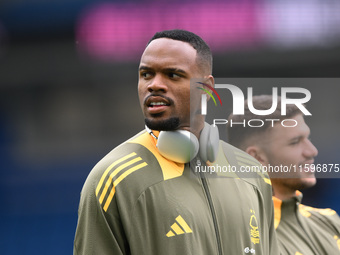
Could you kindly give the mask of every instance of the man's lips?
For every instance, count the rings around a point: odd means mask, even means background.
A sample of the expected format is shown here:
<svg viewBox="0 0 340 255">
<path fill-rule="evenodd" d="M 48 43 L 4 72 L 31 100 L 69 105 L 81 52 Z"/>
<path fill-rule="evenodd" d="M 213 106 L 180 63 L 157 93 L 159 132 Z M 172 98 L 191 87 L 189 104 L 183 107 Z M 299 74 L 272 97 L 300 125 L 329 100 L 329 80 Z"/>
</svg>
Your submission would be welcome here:
<svg viewBox="0 0 340 255">
<path fill-rule="evenodd" d="M 306 173 L 310 173 L 309 172 L 313 173 L 315 171 L 311 171 L 313 168 L 313 166 L 312 166 L 314 162 L 314 160 L 310 160 L 306 161 L 302 164 L 300 164 L 300 168 Z"/>
<path fill-rule="evenodd" d="M 149 95 L 146 99 L 145 102 L 145 104 L 150 114 L 155 114 L 160 113 L 166 110 L 171 104 L 172 100 L 166 97 L 162 96 Z"/>
</svg>

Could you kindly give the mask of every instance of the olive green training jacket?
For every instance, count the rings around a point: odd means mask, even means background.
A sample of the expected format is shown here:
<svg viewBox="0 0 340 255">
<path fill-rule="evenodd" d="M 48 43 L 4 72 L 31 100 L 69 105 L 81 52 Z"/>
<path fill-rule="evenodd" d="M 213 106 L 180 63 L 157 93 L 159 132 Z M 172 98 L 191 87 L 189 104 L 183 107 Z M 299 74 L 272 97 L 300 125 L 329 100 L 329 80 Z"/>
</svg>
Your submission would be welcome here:
<svg viewBox="0 0 340 255">
<path fill-rule="evenodd" d="M 268 255 L 279 254 L 275 231 L 271 187 L 271 183 L 267 176 L 260 173 L 244 176 L 253 178 L 242 178 L 239 173 L 227 172 L 229 165 L 238 167 L 260 165 L 257 161 L 247 154 L 221 141 L 218 158 L 213 164 L 206 165 L 198 156 L 189 164 L 179 164 L 162 157 L 157 151 L 155 138 L 143 131 L 113 150 L 96 165 L 87 178 L 81 193 L 78 222 L 74 244 L 74 255 L 188 255 L 241 255 L 245 254 Z"/>
</svg>

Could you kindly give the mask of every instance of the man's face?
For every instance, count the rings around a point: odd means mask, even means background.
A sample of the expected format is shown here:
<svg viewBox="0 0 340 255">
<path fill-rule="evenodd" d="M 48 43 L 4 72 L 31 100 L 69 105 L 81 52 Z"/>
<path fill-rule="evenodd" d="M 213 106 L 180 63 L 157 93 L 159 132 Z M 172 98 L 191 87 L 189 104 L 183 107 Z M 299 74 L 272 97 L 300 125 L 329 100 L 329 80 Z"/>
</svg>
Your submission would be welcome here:
<svg viewBox="0 0 340 255">
<path fill-rule="evenodd" d="M 295 190 L 312 187 L 316 182 L 315 174 L 308 170 L 311 168 L 305 167 L 300 168 L 299 166 L 303 166 L 314 163 L 314 158 L 318 153 L 316 148 L 309 139 L 310 131 L 304 120 L 302 115 L 299 114 L 292 118 L 296 120 L 298 124 L 296 127 L 284 127 L 280 124 L 275 124 L 269 133 L 269 143 L 265 150 L 268 163 L 273 166 L 280 166 L 282 165 L 291 168 L 291 172 L 296 168 L 296 173 L 290 173 L 288 178 L 281 178 L 285 176 L 280 173 L 270 173 L 270 178 L 278 178 L 276 179 L 272 179 L 274 185 L 278 185 Z"/>
<path fill-rule="evenodd" d="M 197 113 L 200 109 L 200 90 L 195 90 L 190 88 L 190 79 L 202 77 L 199 70 L 196 60 L 197 52 L 190 44 L 180 41 L 165 38 L 161 38 L 152 41 L 145 50 L 140 61 L 138 90 L 140 103 L 146 120 L 146 124 L 152 129 L 157 130 L 170 130 L 181 129 L 190 130 L 190 118 L 195 118 L 191 121 L 199 120 L 198 125 L 203 125 L 203 122 Z M 190 102 L 190 90 L 198 95 L 193 97 Z"/>
</svg>

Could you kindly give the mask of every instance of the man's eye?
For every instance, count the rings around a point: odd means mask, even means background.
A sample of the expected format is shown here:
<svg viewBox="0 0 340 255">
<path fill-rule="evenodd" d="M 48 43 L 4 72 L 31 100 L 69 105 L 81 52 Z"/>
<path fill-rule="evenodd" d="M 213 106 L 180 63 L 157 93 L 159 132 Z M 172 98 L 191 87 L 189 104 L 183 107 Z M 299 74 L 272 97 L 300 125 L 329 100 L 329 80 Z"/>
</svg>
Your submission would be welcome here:
<svg viewBox="0 0 340 255">
<path fill-rule="evenodd" d="M 296 145 L 300 143 L 299 142 L 302 140 L 300 139 L 295 139 L 293 140 L 292 140 L 290 144 L 292 145 Z"/>
<path fill-rule="evenodd" d="M 175 73 L 170 73 L 167 75 L 171 78 L 180 78 L 181 76 Z"/>
<path fill-rule="evenodd" d="M 150 78 L 151 77 L 151 73 L 149 72 L 142 72 L 141 75 L 143 78 Z"/>
</svg>

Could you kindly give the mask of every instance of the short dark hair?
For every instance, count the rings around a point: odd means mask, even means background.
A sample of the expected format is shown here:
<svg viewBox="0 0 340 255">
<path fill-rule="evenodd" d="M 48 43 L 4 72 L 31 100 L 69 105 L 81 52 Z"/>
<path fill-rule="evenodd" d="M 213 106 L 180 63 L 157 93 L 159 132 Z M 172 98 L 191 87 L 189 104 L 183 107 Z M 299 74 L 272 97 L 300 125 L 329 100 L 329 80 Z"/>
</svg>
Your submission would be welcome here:
<svg viewBox="0 0 340 255">
<path fill-rule="evenodd" d="M 281 98 L 279 95 L 276 110 L 272 114 L 263 116 L 264 115 L 256 115 L 252 113 L 249 109 L 248 104 L 246 99 L 244 105 L 244 115 L 236 115 L 230 114 L 228 118 L 227 132 L 228 136 L 228 142 L 234 146 L 244 150 L 248 147 L 247 141 L 266 132 L 271 125 L 272 125 L 272 121 L 265 121 L 265 119 L 277 119 L 282 120 L 286 118 L 291 118 L 299 114 L 302 114 L 301 110 L 295 105 L 291 104 L 288 104 L 286 110 L 286 115 L 282 116 L 281 113 Z M 253 96 L 252 100 L 254 108 L 258 110 L 267 110 L 271 108 L 272 104 L 272 95 L 261 95 L 259 96 Z M 231 120 L 234 122 L 240 122 L 244 121 L 247 122 L 252 119 L 259 119 L 263 121 L 264 125 L 261 127 L 251 127 L 247 125 L 244 126 L 239 124 L 231 126 Z"/>
<path fill-rule="evenodd" d="M 197 35 L 189 31 L 177 29 L 173 29 L 175 30 L 166 30 L 155 33 L 155 34 L 150 40 L 147 45 L 149 45 L 153 40 L 161 38 L 167 38 L 180 41 L 189 43 L 196 51 L 197 53 L 197 60 L 198 64 L 203 70 L 206 69 L 210 72 L 211 75 L 212 71 L 212 54 L 210 49 L 206 42 L 200 37 Z"/>
</svg>

